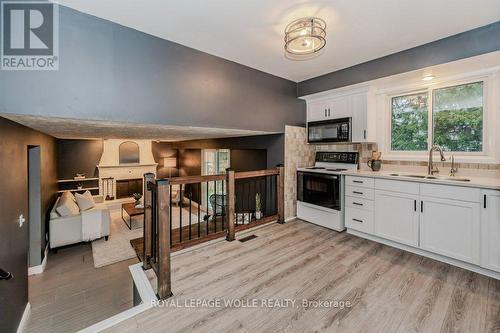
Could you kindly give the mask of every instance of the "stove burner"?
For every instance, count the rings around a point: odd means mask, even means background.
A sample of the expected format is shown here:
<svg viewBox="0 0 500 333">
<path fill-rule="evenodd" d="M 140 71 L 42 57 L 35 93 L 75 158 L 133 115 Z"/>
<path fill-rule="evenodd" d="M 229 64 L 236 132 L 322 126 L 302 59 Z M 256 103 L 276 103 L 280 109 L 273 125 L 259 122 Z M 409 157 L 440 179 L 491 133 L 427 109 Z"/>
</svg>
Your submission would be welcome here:
<svg viewBox="0 0 500 333">
<path fill-rule="evenodd" d="M 306 169 L 316 170 L 319 169 L 325 169 L 325 167 L 317 167 L 313 166 L 315 167 L 306 167 Z"/>
</svg>

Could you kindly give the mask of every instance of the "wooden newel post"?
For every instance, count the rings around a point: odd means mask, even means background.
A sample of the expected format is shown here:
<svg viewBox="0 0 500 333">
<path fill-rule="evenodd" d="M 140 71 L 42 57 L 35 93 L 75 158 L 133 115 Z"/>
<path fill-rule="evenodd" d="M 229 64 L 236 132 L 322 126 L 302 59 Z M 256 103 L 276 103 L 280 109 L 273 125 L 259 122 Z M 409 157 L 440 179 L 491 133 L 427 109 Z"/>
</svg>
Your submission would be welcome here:
<svg viewBox="0 0 500 333">
<path fill-rule="evenodd" d="M 281 163 L 277 167 L 279 174 L 278 172 L 277 180 L 278 178 L 277 187 L 277 197 L 278 215 L 279 215 L 278 219 L 278 223 L 285 223 L 284 206 L 284 167 Z"/>
<path fill-rule="evenodd" d="M 144 242 L 143 249 L 143 269 L 146 270 L 151 268 L 151 246 L 152 242 L 151 238 L 152 218 L 152 195 L 151 190 L 147 185 L 155 181 L 155 175 L 152 173 L 145 173 L 144 176 L 144 211 L 143 234 L 143 238 Z"/>
<path fill-rule="evenodd" d="M 157 261 L 158 269 L 157 275 L 158 283 L 158 296 L 161 300 L 172 296 L 171 285 L 171 268 L 170 253 L 171 249 L 170 238 L 170 184 L 168 180 L 157 180 L 158 191 L 157 195 L 158 207 L 158 228 L 158 263 Z"/>
<path fill-rule="evenodd" d="M 228 223 L 228 231 L 226 239 L 229 241 L 234 241 L 235 239 L 235 180 L 235 174 L 234 170 L 228 169 L 226 171 L 226 192 L 227 198 L 226 211 L 226 215 Z"/>
</svg>

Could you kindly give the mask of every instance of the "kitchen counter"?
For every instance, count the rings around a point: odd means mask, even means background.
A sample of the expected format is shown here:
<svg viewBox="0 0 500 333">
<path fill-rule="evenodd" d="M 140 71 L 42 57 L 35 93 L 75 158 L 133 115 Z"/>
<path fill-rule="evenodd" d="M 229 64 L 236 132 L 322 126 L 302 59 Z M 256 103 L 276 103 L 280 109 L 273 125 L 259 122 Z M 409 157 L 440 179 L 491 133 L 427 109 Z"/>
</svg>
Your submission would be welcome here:
<svg viewBox="0 0 500 333">
<path fill-rule="evenodd" d="M 492 177 L 481 177 L 459 176 L 455 176 L 456 179 L 464 179 L 462 178 L 470 179 L 470 181 L 463 181 L 449 180 L 446 178 L 454 178 L 447 175 L 435 175 L 436 179 L 422 178 L 410 177 L 407 175 L 421 175 L 425 176 L 427 174 L 423 173 L 401 172 L 392 170 L 388 171 L 382 170 L 377 172 L 369 170 L 356 170 L 352 171 L 344 171 L 340 174 L 346 175 L 375 178 L 379 178 L 395 180 L 409 181 L 423 183 L 439 184 L 466 187 L 482 188 L 485 189 L 500 190 L 500 178 Z M 398 176 L 391 175 L 393 174 L 398 174 Z"/>
</svg>

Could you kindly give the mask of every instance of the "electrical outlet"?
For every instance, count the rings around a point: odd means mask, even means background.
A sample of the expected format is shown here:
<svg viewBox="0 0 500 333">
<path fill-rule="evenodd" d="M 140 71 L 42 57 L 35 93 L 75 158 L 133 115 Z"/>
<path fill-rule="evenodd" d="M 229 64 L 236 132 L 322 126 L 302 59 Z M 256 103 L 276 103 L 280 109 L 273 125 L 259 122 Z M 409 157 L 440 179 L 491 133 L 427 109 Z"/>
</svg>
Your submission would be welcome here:
<svg viewBox="0 0 500 333">
<path fill-rule="evenodd" d="M 21 214 L 18 219 L 19 227 L 21 228 L 25 222 L 26 221 L 23 214 Z"/>
</svg>

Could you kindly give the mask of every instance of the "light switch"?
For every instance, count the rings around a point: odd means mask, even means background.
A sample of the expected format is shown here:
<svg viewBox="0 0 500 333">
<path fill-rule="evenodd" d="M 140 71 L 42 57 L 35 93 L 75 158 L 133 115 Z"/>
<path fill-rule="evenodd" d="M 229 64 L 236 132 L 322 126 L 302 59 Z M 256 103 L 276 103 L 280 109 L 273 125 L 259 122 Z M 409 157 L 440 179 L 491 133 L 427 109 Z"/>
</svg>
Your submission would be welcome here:
<svg viewBox="0 0 500 333">
<path fill-rule="evenodd" d="M 19 225 L 20 229 L 21 228 L 26 220 L 25 219 L 23 214 L 21 214 L 18 219 Z"/>
</svg>

